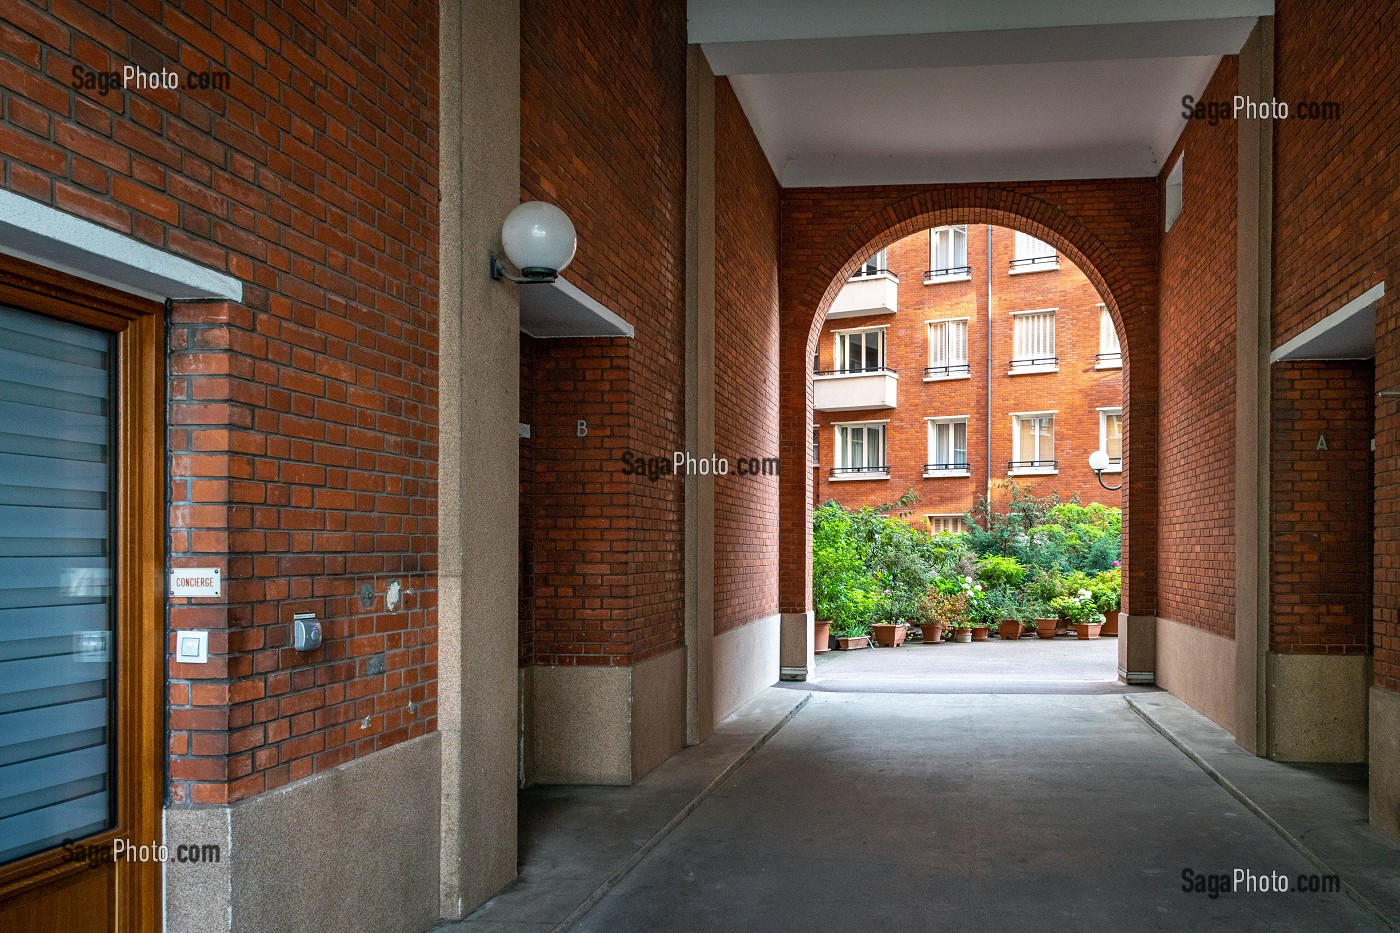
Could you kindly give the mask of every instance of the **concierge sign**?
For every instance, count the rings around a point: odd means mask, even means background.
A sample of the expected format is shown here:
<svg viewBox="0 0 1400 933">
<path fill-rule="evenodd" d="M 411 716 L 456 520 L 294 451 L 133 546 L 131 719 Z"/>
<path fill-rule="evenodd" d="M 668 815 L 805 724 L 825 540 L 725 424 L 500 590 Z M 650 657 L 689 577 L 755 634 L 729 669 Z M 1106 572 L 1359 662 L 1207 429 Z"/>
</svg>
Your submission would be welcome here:
<svg viewBox="0 0 1400 933">
<path fill-rule="evenodd" d="M 170 572 L 169 596 L 174 597 L 221 597 L 221 571 L 217 568 L 177 568 Z"/>
</svg>

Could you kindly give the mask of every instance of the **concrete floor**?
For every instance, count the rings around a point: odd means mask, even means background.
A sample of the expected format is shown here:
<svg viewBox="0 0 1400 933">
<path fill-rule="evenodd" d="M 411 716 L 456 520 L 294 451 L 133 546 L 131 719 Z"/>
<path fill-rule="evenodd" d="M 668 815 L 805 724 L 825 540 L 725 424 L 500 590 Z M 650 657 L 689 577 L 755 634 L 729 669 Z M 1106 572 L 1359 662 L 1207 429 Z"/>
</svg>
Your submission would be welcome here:
<svg viewBox="0 0 1400 933">
<path fill-rule="evenodd" d="M 1239 750 L 1221 729 L 1156 688 L 1128 688 L 1116 682 L 1116 641 L 1061 640 L 902 647 L 819 656 L 815 681 L 771 688 L 720 727 L 714 739 L 679 754 L 632 788 L 532 788 L 521 795 L 522 879 L 464 921 L 441 928 L 486 933 L 753 931 L 1198 931 L 1332 931 L 1400 929 L 1379 918 L 1400 906 L 1400 847 L 1364 826 L 1364 796 L 1342 779 L 1254 758 Z M 1352 894 L 1196 894 L 1182 891 L 1182 873 L 1279 872 L 1292 880 L 1319 872 L 1309 857 L 1341 870 Z"/>
</svg>

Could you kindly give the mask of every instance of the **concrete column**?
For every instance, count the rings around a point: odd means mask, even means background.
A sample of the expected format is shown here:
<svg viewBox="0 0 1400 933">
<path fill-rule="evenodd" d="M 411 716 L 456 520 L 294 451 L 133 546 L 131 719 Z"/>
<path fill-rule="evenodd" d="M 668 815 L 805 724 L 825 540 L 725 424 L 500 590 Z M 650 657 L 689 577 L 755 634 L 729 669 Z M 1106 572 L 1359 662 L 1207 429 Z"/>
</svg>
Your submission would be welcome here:
<svg viewBox="0 0 1400 933">
<path fill-rule="evenodd" d="M 688 48 L 687 77 L 686 342 L 686 448 L 698 459 L 710 458 L 715 448 L 715 78 L 699 45 Z M 712 734 L 714 721 L 713 648 L 715 612 L 714 533 L 715 511 L 714 476 L 688 475 L 685 479 L 686 744 L 696 744 Z"/>
<path fill-rule="evenodd" d="M 814 675 L 814 612 L 809 610 L 805 612 L 785 612 L 781 614 L 780 659 L 780 679 L 787 681 L 806 681 Z"/>
<path fill-rule="evenodd" d="M 1271 324 L 1272 164 L 1272 122 L 1268 120 L 1237 120 L 1237 310 L 1235 556 L 1236 617 L 1235 644 L 1235 737 L 1238 745 L 1257 755 L 1268 755 L 1268 679 L 1266 667 L 1269 638 L 1269 431 Z M 1261 17 L 1239 56 L 1239 93 L 1256 101 L 1273 98 L 1273 17 Z"/>
<path fill-rule="evenodd" d="M 519 303 L 516 285 L 488 278 L 488 255 L 498 244 L 502 219 L 520 200 L 520 33 L 517 1 L 443 0 L 441 11 L 441 233 L 439 681 L 438 725 L 442 735 L 440 897 L 441 916 L 456 919 L 478 906 L 515 877 L 517 861 L 518 673 L 518 527 Z"/>
</svg>

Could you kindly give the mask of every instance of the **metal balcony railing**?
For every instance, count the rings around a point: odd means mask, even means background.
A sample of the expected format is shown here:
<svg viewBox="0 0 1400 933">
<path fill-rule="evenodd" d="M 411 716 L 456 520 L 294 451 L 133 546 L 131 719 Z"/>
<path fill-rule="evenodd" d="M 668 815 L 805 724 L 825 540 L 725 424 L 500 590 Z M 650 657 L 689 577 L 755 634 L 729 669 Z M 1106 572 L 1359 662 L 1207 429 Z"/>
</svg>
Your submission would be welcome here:
<svg viewBox="0 0 1400 933">
<path fill-rule="evenodd" d="M 864 474 L 870 474 L 887 473 L 888 469 L 887 465 L 867 465 L 869 466 L 847 467 L 836 467 L 832 469 L 832 477 Z"/>
<path fill-rule="evenodd" d="M 1014 270 L 1042 267 L 1050 267 L 1058 264 L 1058 253 L 1052 253 L 1047 255 L 1014 259 L 1010 261 L 1010 268 Z"/>
<path fill-rule="evenodd" d="M 1008 470 L 1052 469 L 1058 470 L 1058 460 L 1050 460 L 1036 460 L 1008 461 Z"/>
<path fill-rule="evenodd" d="M 1095 355 L 1096 364 L 1114 363 L 1121 364 L 1121 350 L 1120 352 L 1100 353 Z"/>
<path fill-rule="evenodd" d="M 834 375 L 872 375 L 884 373 L 897 374 L 896 370 L 883 366 L 867 367 L 863 367 L 836 369 L 832 370 L 814 370 L 813 375 L 819 376 Z"/>
<path fill-rule="evenodd" d="M 925 377 L 945 377 L 949 376 L 970 374 L 970 365 L 966 363 L 960 364 L 951 364 L 943 366 L 934 366 L 926 367 L 923 372 Z"/>
<path fill-rule="evenodd" d="M 972 268 L 969 264 L 952 267 L 927 270 L 924 275 L 925 283 L 935 282 L 943 279 L 956 278 L 972 275 Z"/>
<path fill-rule="evenodd" d="M 1058 356 L 1049 356 L 1051 357 L 1029 358 L 1015 358 L 1010 361 L 1010 366 L 1012 369 L 1037 367 L 1042 366 L 1058 366 Z"/>
<path fill-rule="evenodd" d="M 924 472 L 928 473 L 958 471 L 966 472 L 971 470 L 968 461 L 962 461 L 960 462 L 938 463 L 928 463 L 924 465 Z"/>
</svg>

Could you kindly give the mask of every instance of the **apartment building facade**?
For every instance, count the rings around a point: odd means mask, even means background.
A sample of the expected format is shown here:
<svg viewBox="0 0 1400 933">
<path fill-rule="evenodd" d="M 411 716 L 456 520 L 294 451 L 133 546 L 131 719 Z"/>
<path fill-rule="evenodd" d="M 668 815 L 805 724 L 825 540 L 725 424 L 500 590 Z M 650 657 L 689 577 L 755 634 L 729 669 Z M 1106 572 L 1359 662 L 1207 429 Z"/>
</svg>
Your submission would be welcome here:
<svg viewBox="0 0 1400 933">
<path fill-rule="evenodd" d="M 1004 500 L 1012 482 L 1037 492 L 1120 506 L 1121 494 L 1104 486 L 1118 486 L 1122 459 L 1122 345 L 1115 324 L 1093 284 L 1074 264 L 1048 244 L 1022 232 L 987 224 L 958 224 L 922 231 L 904 238 L 868 258 L 840 292 L 826 318 L 813 362 L 813 436 L 815 501 L 834 500 L 853 507 L 890 503 L 912 489 L 919 498 L 899 514 L 934 531 L 957 530 L 979 494 Z M 1087 461 L 1099 449 L 1110 458 L 1102 485 Z"/>
</svg>

